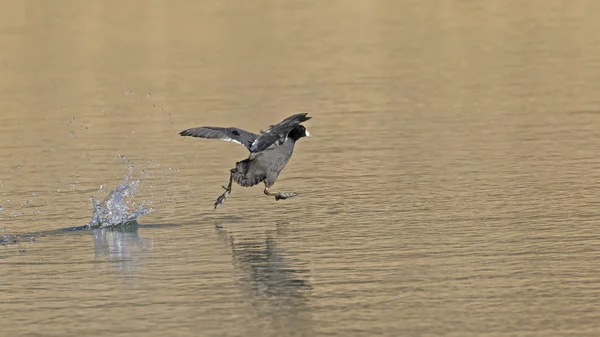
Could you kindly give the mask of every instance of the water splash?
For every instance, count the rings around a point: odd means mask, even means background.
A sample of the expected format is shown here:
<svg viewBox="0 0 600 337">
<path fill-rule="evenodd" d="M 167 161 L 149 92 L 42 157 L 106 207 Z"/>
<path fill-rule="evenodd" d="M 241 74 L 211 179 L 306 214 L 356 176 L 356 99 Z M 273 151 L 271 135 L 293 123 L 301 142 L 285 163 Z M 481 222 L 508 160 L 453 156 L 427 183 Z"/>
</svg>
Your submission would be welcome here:
<svg viewBox="0 0 600 337">
<path fill-rule="evenodd" d="M 85 225 L 86 229 L 107 228 L 132 225 L 137 224 L 137 219 L 141 216 L 149 213 L 153 210 L 145 207 L 143 203 L 136 208 L 136 204 L 129 199 L 134 197 L 137 191 L 140 181 L 139 179 L 133 180 L 131 176 L 133 171 L 133 166 L 124 156 L 118 155 L 130 165 L 129 173 L 117 187 L 107 195 L 105 199 L 101 201 L 97 201 L 93 196 L 90 198 L 93 208 L 93 212 L 92 217 L 89 223 Z M 132 207 L 136 209 L 131 211 Z"/>
</svg>

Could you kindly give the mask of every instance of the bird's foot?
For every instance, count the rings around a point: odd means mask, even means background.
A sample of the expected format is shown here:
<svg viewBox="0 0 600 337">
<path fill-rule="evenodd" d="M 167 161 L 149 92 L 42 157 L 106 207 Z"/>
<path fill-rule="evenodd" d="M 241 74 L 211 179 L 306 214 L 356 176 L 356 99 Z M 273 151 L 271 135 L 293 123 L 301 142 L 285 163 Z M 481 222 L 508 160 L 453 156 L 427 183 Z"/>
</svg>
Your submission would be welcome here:
<svg viewBox="0 0 600 337">
<path fill-rule="evenodd" d="M 231 189 L 225 186 L 221 186 L 225 189 L 225 192 L 217 198 L 214 205 L 214 209 L 217 209 L 227 198 L 231 192 Z"/>
<path fill-rule="evenodd" d="M 275 200 L 277 201 L 283 199 L 283 200 L 294 197 L 298 195 L 298 193 L 294 192 L 278 192 L 275 196 Z"/>
</svg>

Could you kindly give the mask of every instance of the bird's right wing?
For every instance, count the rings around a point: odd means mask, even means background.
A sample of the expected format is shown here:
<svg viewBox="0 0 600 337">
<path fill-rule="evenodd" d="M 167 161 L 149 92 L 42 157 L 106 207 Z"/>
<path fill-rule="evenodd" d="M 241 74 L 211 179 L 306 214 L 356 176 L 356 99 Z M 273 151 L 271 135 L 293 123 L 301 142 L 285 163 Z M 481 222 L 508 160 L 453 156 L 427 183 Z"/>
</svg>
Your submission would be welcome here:
<svg viewBox="0 0 600 337">
<path fill-rule="evenodd" d="M 191 128 L 178 133 L 182 136 L 187 136 L 211 139 L 218 139 L 238 143 L 250 150 L 252 143 L 260 136 L 239 128 L 229 127 L 216 127 L 206 126 L 204 127 Z"/>
<path fill-rule="evenodd" d="M 307 113 L 301 113 L 289 117 L 277 124 L 271 126 L 254 140 L 249 148 L 250 152 L 253 153 L 263 151 L 279 141 L 283 142 L 287 137 L 288 133 L 303 122 L 309 120 L 310 118 Z"/>
</svg>

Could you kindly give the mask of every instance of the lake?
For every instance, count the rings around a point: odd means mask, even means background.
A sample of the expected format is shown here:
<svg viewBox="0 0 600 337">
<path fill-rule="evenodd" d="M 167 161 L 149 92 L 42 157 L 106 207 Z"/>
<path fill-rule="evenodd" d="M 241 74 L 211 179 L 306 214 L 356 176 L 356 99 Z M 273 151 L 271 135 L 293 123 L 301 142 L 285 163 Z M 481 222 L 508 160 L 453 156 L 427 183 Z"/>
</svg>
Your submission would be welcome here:
<svg viewBox="0 0 600 337">
<path fill-rule="evenodd" d="M 9 336 L 595 336 L 600 332 L 600 221 L 600 94 L 600 2 L 584 1 L 264 1 L 3 1 L 0 16 L 0 295 L 0 332 Z M 301 140 L 272 190 L 299 193 L 294 199 L 276 201 L 264 195 L 261 186 L 245 188 L 236 185 L 226 202 L 215 212 L 212 206 L 236 161 L 246 159 L 247 149 L 233 143 L 178 136 L 179 131 L 198 126 L 234 126 L 257 132 L 297 112 L 308 112 L 312 119 L 304 123 L 312 136 Z M 127 177 L 140 183 L 132 200 L 153 210 L 139 219 L 139 226 L 121 230 L 68 231 L 89 221 L 93 212 L 90 197 L 101 200 Z"/>
</svg>

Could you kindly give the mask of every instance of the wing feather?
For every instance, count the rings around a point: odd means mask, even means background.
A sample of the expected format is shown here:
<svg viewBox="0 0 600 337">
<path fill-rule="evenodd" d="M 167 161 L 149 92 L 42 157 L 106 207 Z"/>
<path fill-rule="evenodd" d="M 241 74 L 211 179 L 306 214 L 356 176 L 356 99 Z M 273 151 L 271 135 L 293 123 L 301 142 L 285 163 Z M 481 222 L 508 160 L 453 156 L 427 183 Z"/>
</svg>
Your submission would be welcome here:
<svg viewBox="0 0 600 337">
<path fill-rule="evenodd" d="M 253 153 L 263 151 L 277 142 L 283 143 L 287 137 L 289 132 L 301 123 L 310 119 L 307 113 L 300 113 L 289 117 L 277 124 L 271 126 L 254 140 L 249 148 L 250 152 Z"/>
<path fill-rule="evenodd" d="M 237 143 L 242 145 L 249 149 L 252 143 L 260 136 L 239 128 L 229 127 L 216 127 L 206 126 L 204 127 L 191 128 L 178 133 L 182 136 L 187 136 L 211 139 L 218 139 Z"/>
</svg>

